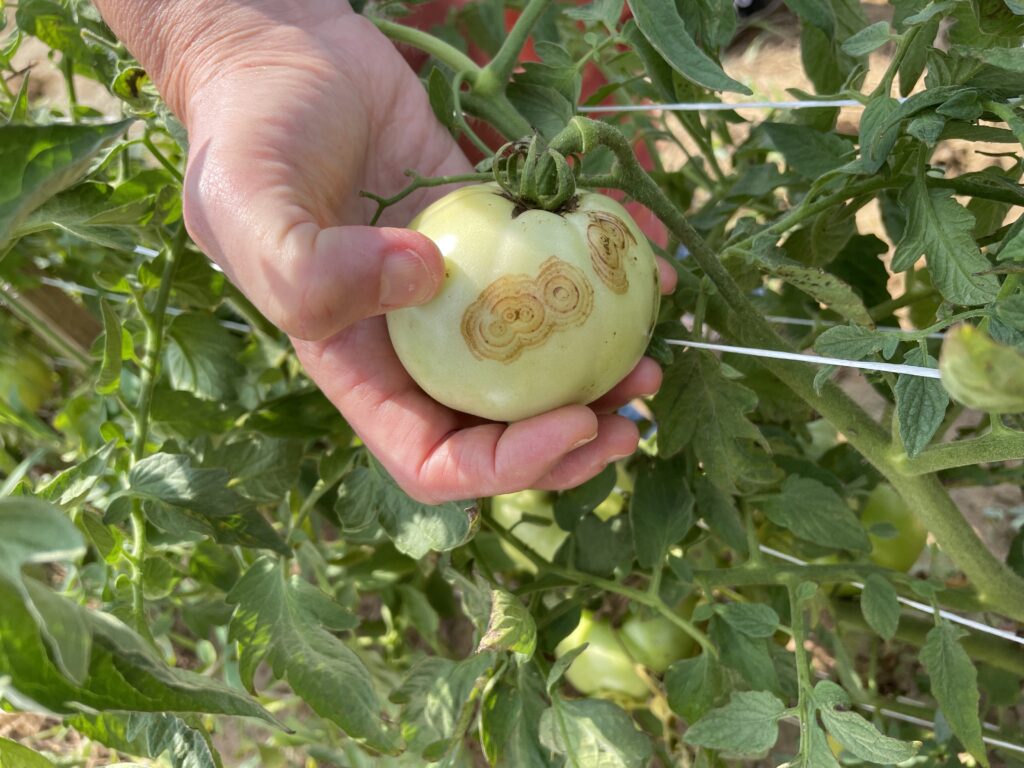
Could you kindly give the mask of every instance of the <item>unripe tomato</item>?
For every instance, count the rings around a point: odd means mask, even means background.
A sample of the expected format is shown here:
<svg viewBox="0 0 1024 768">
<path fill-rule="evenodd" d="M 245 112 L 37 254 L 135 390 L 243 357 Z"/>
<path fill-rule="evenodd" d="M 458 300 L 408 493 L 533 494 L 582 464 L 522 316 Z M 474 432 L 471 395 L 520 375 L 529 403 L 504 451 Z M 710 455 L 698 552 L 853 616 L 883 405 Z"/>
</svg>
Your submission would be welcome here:
<svg viewBox="0 0 1024 768">
<path fill-rule="evenodd" d="M 620 636 L 632 658 L 640 662 L 649 669 L 658 674 L 665 672 L 671 664 L 692 654 L 697 643 L 677 625 L 660 615 L 648 619 L 632 616 L 625 621 L 619 631 Z"/>
<path fill-rule="evenodd" d="M 520 420 L 569 404 L 591 402 L 607 392 L 633 368 L 643 354 L 656 321 L 660 298 L 656 260 L 646 238 L 623 207 L 606 196 L 580 190 L 566 211 L 558 213 L 520 208 L 494 183 L 461 187 L 424 210 L 409 226 L 433 239 L 445 258 L 446 276 L 439 294 L 425 305 L 391 311 L 387 317 L 392 343 L 406 370 L 429 396 L 454 409 L 500 422 Z"/>
<path fill-rule="evenodd" d="M 551 561 L 559 548 L 569 534 L 555 523 L 551 494 L 543 491 L 527 490 L 521 492 L 496 496 L 491 501 L 492 516 L 497 523 L 511 531 L 512 535 L 546 560 Z M 510 557 L 525 570 L 535 572 L 536 568 L 530 560 L 513 546 L 503 541 L 502 547 Z M 548 524 L 521 521 L 524 514 L 549 520 Z"/>
<path fill-rule="evenodd" d="M 586 695 L 617 695 L 635 699 L 645 699 L 651 691 L 637 672 L 635 664 L 640 663 L 656 674 L 662 674 L 673 663 L 692 654 L 695 649 L 695 641 L 669 620 L 659 615 L 645 619 L 635 615 L 629 616 L 617 631 L 606 620 L 596 619 L 590 611 L 583 611 L 577 628 L 556 647 L 555 653 L 558 658 L 586 641 L 589 645 L 574 661 L 565 676 L 573 686 Z M 686 600 L 681 610 L 683 614 L 692 613 L 696 600 Z"/>
<path fill-rule="evenodd" d="M 25 410 L 33 413 L 39 410 L 54 390 L 56 377 L 52 370 L 40 356 L 26 346 L 15 345 L 0 354 L 0 400 L 12 405 L 17 403 Z"/>
<path fill-rule="evenodd" d="M 889 483 L 879 483 L 870 494 L 861 515 L 861 523 L 868 532 L 873 547 L 869 558 L 877 565 L 901 572 L 907 572 L 918 559 L 926 543 L 927 529 Z M 872 534 L 870 530 L 873 525 L 888 523 L 896 529 L 897 535 L 891 538 L 886 538 Z"/>
<path fill-rule="evenodd" d="M 578 690 L 585 695 L 605 694 L 618 695 L 634 699 L 645 699 L 650 692 L 647 685 L 638 675 L 633 661 L 623 648 L 610 625 L 605 620 L 595 619 L 591 612 L 583 611 L 577 628 L 556 647 L 555 654 L 559 657 L 586 642 L 588 646 L 573 662 L 565 674 L 566 679 Z"/>
</svg>

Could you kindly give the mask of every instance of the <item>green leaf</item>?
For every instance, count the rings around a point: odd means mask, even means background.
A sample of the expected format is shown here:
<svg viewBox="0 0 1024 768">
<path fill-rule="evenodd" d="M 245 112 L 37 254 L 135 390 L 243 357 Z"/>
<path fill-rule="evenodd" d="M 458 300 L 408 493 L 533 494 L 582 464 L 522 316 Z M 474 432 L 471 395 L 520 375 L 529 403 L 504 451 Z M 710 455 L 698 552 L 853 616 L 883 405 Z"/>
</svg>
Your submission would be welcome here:
<svg viewBox="0 0 1024 768">
<path fill-rule="evenodd" d="M 81 714 L 67 719 L 67 723 L 80 733 L 112 749 L 127 753 L 155 759 L 166 753 L 172 768 L 222 768 L 220 757 L 211 745 L 209 736 L 198 722 L 191 724 L 180 718 L 166 714 L 130 713 L 126 715 L 105 713 L 96 715 Z"/>
<path fill-rule="evenodd" d="M 335 723 L 354 739 L 384 753 L 398 753 L 398 739 L 381 718 L 381 706 L 370 675 L 360 659 L 348 646 L 327 630 L 352 628 L 352 616 L 329 597 L 297 576 L 287 577 L 280 562 L 262 557 L 250 567 L 228 595 L 228 601 L 236 606 L 230 625 L 229 638 L 239 644 L 239 675 L 248 689 L 253 691 L 253 676 L 260 662 L 269 662 L 277 678 L 286 680 L 314 711 Z"/>
<path fill-rule="evenodd" d="M 768 605 L 760 603 L 725 603 L 715 605 L 716 613 L 735 630 L 751 638 L 765 638 L 772 637 L 777 630 L 780 623 L 779 615 Z"/>
<path fill-rule="evenodd" d="M 66 610 L 66 603 L 51 597 L 49 592 L 39 593 L 39 601 L 35 599 L 22 581 L 21 568 L 27 565 L 72 560 L 81 557 L 85 550 L 81 534 L 63 512 L 45 501 L 29 497 L 0 497 L 0 579 L 17 592 L 25 608 L 32 616 L 39 632 L 52 653 L 54 661 L 63 674 L 79 684 L 87 677 L 92 636 L 76 611 Z"/>
<path fill-rule="evenodd" d="M 574 105 L 559 91 L 549 86 L 513 80 L 507 89 L 507 96 L 514 106 L 545 139 L 551 139 L 565 127 L 575 114 Z"/>
<path fill-rule="evenodd" d="M 128 475 L 129 493 L 136 497 L 155 501 L 167 506 L 185 508 L 201 512 L 208 516 L 228 516 L 237 510 L 242 503 L 241 497 L 228 486 L 230 478 L 225 469 L 194 468 L 190 457 L 180 454 L 158 453 L 142 459 L 133 466 Z"/>
<path fill-rule="evenodd" d="M 630 561 L 634 553 L 632 537 L 628 517 L 620 514 L 604 520 L 593 514 L 588 514 L 578 525 L 569 540 L 574 564 L 577 569 L 596 576 L 609 577 L 617 567 Z M 564 547 L 559 551 L 564 552 L 569 548 Z"/>
<path fill-rule="evenodd" d="M 864 173 L 871 174 L 877 173 L 885 163 L 899 136 L 900 119 L 903 115 L 898 101 L 883 94 L 879 94 L 870 100 L 864 110 L 860 124 L 860 147 L 861 153 L 860 164 Z"/>
<path fill-rule="evenodd" d="M 544 683 L 534 665 L 522 665 L 517 668 L 515 688 L 503 681 L 487 692 L 481 707 L 481 740 L 485 755 L 494 768 L 554 768 L 559 764 L 540 743 L 539 730 L 540 719 L 547 705 L 544 695 Z"/>
<path fill-rule="evenodd" d="M 901 240 L 897 244 L 892 264 L 893 271 L 904 271 L 911 268 L 921 255 L 925 257 L 933 282 L 947 300 L 954 304 L 965 305 L 984 304 L 995 300 L 999 287 L 998 279 L 992 274 L 978 274 L 990 269 L 991 265 L 981 253 L 972 236 L 975 220 L 972 214 L 952 198 L 950 190 L 936 189 L 928 190 L 923 177 L 918 176 L 904 191 L 900 199 L 907 212 L 907 224 Z"/>
<path fill-rule="evenodd" d="M 175 317 L 168 328 L 168 342 L 164 355 L 167 371 L 174 389 L 189 391 L 201 399 L 217 401 L 229 399 L 233 396 L 236 378 L 240 377 L 244 370 L 239 361 L 242 346 L 240 338 L 225 328 L 210 314 L 187 313 Z"/>
<path fill-rule="evenodd" d="M 249 500 L 261 503 L 273 503 L 281 501 L 298 480 L 303 447 L 300 441 L 250 436 L 245 438 L 226 443 L 206 453 L 203 458 L 203 467 L 225 469 L 231 478 L 230 487 Z"/>
<path fill-rule="evenodd" d="M 0 766 L 15 768 L 54 768 L 54 764 L 49 760 L 34 750 L 3 737 L 0 737 Z"/>
<path fill-rule="evenodd" d="M 821 545 L 867 553 L 871 548 L 870 541 L 853 512 L 843 499 L 832 489 L 817 480 L 798 476 L 789 476 L 785 481 L 779 494 L 764 498 L 760 503 L 761 508 L 771 521 L 790 530 L 800 538 Z"/>
<path fill-rule="evenodd" d="M 959 641 L 967 632 L 943 619 L 937 626 L 930 630 L 919 657 L 931 681 L 931 691 L 953 731 L 968 751 L 984 766 L 988 764 L 979 715 L 979 693 L 977 683 L 977 669 Z"/>
<path fill-rule="evenodd" d="M 944 419 L 949 400 L 949 396 L 939 380 L 904 374 L 900 374 L 894 389 L 900 434 L 908 456 L 915 457 L 928 445 Z M 937 361 L 919 348 L 915 348 L 904 357 L 903 363 L 937 369 Z"/>
<path fill-rule="evenodd" d="M 110 457 L 116 447 L 116 443 L 110 442 L 91 455 L 57 474 L 48 482 L 36 490 L 37 497 L 68 507 L 78 504 L 88 495 L 105 471 Z"/>
<path fill-rule="evenodd" d="M 427 79 L 427 91 L 431 108 L 440 123 L 449 129 L 453 128 L 458 124 L 457 120 L 456 107 L 452 86 L 439 68 L 433 66 Z"/>
<path fill-rule="evenodd" d="M 778 739 L 778 723 L 786 713 L 782 702 L 770 693 L 762 691 L 734 693 L 726 706 L 713 710 L 691 726 L 684 735 L 684 740 L 690 744 L 723 752 L 726 756 L 745 757 L 758 757 L 767 753 Z"/>
<path fill-rule="evenodd" d="M 822 333 L 815 341 L 814 347 L 817 352 L 825 356 L 846 359 L 863 360 L 880 351 L 887 360 L 894 354 L 900 340 L 897 334 L 883 332 L 859 326 L 834 326 Z"/>
<path fill-rule="evenodd" d="M 695 657 L 674 662 L 666 671 L 664 683 L 670 708 L 690 723 L 696 722 L 711 709 L 716 699 L 722 692 L 724 680 L 721 668 L 717 662 L 706 653 L 702 653 Z"/>
<path fill-rule="evenodd" d="M 732 496 L 721 491 L 706 476 L 700 475 L 696 481 L 696 500 L 695 509 L 711 529 L 715 533 L 731 548 L 743 554 L 748 553 L 748 545 L 744 526 Z"/>
<path fill-rule="evenodd" d="M 596 509 L 609 495 L 615 487 L 616 473 L 614 466 L 609 465 L 594 477 L 575 487 L 562 492 L 556 498 L 554 506 L 554 516 L 558 526 L 567 531 L 573 531 L 585 516 Z"/>
<path fill-rule="evenodd" d="M 827 306 L 848 320 L 864 326 L 873 326 L 873 320 L 859 295 L 843 280 L 819 268 L 794 263 L 765 261 L 762 266 L 770 275 L 781 278 L 807 294 L 816 301 Z"/>
<path fill-rule="evenodd" d="M 763 638 L 753 638 L 736 630 L 729 624 L 716 615 L 711 620 L 709 627 L 709 635 L 713 644 L 719 649 L 721 664 L 736 671 L 751 688 L 781 693 L 780 680 L 769 650 L 770 640 Z"/>
<path fill-rule="evenodd" d="M 865 56 L 888 42 L 894 38 L 887 21 L 880 21 L 864 28 L 842 42 L 841 47 L 844 52 L 852 56 Z"/>
<path fill-rule="evenodd" d="M 356 466 L 346 477 L 337 508 L 347 530 L 363 530 L 377 521 L 392 540 L 399 551 L 417 560 L 432 551 L 447 551 L 464 543 L 474 532 L 477 516 L 474 504 L 450 502 L 434 506 L 423 504 L 412 499 L 403 492 L 380 464 L 372 459 L 368 467 Z"/>
<path fill-rule="evenodd" d="M 846 750 L 859 759 L 878 764 L 889 765 L 902 763 L 912 758 L 917 752 L 920 742 L 908 743 L 883 735 L 868 721 L 856 712 L 831 709 L 821 709 L 821 716 L 826 729 Z"/>
<path fill-rule="evenodd" d="M 96 391 L 101 394 L 109 394 L 116 391 L 120 386 L 122 359 L 122 333 L 120 320 L 109 303 L 101 297 L 100 304 L 104 327 L 104 344 L 101 368 L 96 384 Z"/>
<path fill-rule="evenodd" d="M 532 615 L 517 597 L 504 590 L 496 588 L 491 590 L 491 611 L 487 629 L 476 648 L 478 652 L 486 650 L 506 650 L 515 652 L 529 659 L 533 656 L 537 641 L 537 629 Z"/>
<path fill-rule="evenodd" d="M 746 470 L 749 460 L 737 442 L 743 440 L 762 440 L 761 433 L 745 416 L 756 407 L 757 397 L 750 389 L 726 378 L 716 357 L 704 351 L 689 350 L 677 355 L 671 367 L 666 371 L 663 386 L 651 403 L 658 423 L 658 447 L 661 456 L 670 457 L 691 444 L 698 460 L 702 462 L 708 477 L 719 488 L 731 492 L 735 490 L 735 480 Z"/>
<path fill-rule="evenodd" d="M 888 580 L 877 574 L 871 574 L 865 581 L 864 589 L 861 598 L 861 609 L 867 623 L 885 640 L 891 640 L 895 635 L 898 626 L 900 615 L 900 608 L 897 593 Z"/>
<path fill-rule="evenodd" d="M 765 122 L 760 125 L 760 130 L 764 131 L 773 145 L 784 157 L 787 167 L 805 178 L 813 180 L 845 164 L 853 153 L 853 147 L 849 141 L 843 139 L 834 133 L 826 133 L 803 125 L 771 122 Z"/>
<path fill-rule="evenodd" d="M 33 619 L 16 592 L 4 581 L 0 579 L 0 603 L 6 607 L 0 613 L 0 676 L 9 675 L 16 691 L 45 708 L 58 713 L 77 714 L 85 707 L 102 711 L 194 712 L 251 716 L 276 725 L 275 719 L 255 701 L 243 692 L 198 674 L 167 666 L 149 643 L 111 615 L 77 605 L 30 578 L 24 582 L 33 603 L 60 601 L 64 604 L 61 611 L 78 613 L 77 624 L 93 637 L 88 673 L 82 685 L 75 684 L 57 669 Z"/>
<path fill-rule="evenodd" d="M 686 482 L 685 463 L 677 461 L 648 461 L 641 463 L 637 471 L 634 491 L 631 497 L 629 509 L 630 523 L 637 559 L 641 567 L 650 569 L 659 566 L 668 550 L 684 537 L 693 524 L 694 498 Z"/>
<path fill-rule="evenodd" d="M 1017 348 L 995 342 L 983 331 L 973 326 L 963 325 L 947 333 L 943 343 L 939 364 L 942 385 L 955 400 L 969 407 L 995 413 L 1013 413 L 1024 412 L 1024 354 Z"/>
<path fill-rule="evenodd" d="M 646 768 L 652 752 L 651 740 L 637 728 L 628 714 L 612 702 L 594 699 L 567 700 L 555 695 L 552 700 L 552 706 L 543 712 L 540 723 L 540 739 L 542 744 L 556 754 L 566 756 L 566 765 L 576 768 Z"/>
<path fill-rule="evenodd" d="M 629 0 L 629 6 L 638 27 L 648 41 L 678 73 L 688 80 L 712 90 L 727 91 L 750 95 L 751 91 L 745 86 L 726 75 L 720 66 L 698 47 L 689 33 L 673 2 L 669 0 Z"/>
<path fill-rule="evenodd" d="M 423 658 L 413 666 L 399 687 L 394 690 L 389 697 L 391 702 L 402 705 L 401 721 L 403 734 L 410 750 L 421 751 L 432 745 L 449 740 L 454 736 L 465 706 L 474 706 L 473 692 L 480 682 L 491 676 L 495 658 L 493 653 L 485 652 L 457 661 L 435 656 Z"/>
<path fill-rule="evenodd" d="M 59 191 L 71 185 L 86 173 L 94 157 L 112 141 L 123 133 L 134 120 L 125 120 L 117 122 L 99 125 L 6 125 L 0 126 L 0 246 L 7 242 L 21 221 Z"/>
</svg>

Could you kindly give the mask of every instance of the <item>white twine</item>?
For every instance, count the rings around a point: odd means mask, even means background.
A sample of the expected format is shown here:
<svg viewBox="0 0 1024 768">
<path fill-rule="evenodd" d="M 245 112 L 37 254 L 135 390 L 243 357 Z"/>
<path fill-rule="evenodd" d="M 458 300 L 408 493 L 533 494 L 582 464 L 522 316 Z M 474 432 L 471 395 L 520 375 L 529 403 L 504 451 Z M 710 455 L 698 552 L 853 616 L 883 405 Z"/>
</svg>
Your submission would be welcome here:
<svg viewBox="0 0 1024 768">
<path fill-rule="evenodd" d="M 838 99 L 834 100 L 821 99 L 817 100 L 797 100 L 785 101 L 761 100 L 732 103 L 716 102 L 690 102 L 612 105 L 579 106 L 577 110 L 582 113 L 605 113 L 651 111 L 665 110 L 670 111 L 725 111 L 741 109 L 791 109 L 842 107 L 865 107 L 863 103 L 855 99 Z"/>
<path fill-rule="evenodd" d="M 734 353 L 743 355 L 801 362 L 823 365 L 829 365 L 903 374 L 920 377 L 940 379 L 940 372 L 936 369 L 913 365 L 858 361 L 774 350 L 671 339 L 665 343 L 680 346 Z"/>
</svg>

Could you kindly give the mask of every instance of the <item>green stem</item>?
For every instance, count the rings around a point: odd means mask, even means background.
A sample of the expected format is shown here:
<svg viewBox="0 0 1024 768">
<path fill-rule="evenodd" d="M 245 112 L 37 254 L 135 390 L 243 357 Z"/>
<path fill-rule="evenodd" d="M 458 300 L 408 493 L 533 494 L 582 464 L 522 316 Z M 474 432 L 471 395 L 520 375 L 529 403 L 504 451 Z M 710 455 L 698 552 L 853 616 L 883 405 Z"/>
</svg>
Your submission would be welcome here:
<svg viewBox="0 0 1024 768">
<path fill-rule="evenodd" d="M 472 59 L 454 47 L 440 39 L 424 31 L 371 16 L 370 20 L 391 40 L 409 45 L 430 55 L 458 73 L 463 73 L 465 81 L 474 86 L 482 70 Z"/>
<path fill-rule="evenodd" d="M 1024 459 L 1024 433 L 1015 431 L 993 432 L 978 438 L 936 445 L 927 449 L 914 458 L 900 456 L 896 458 L 899 471 L 908 476 L 924 475 L 958 467 L 963 467 L 983 463 L 1009 461 Z"/>
<path fill-rule="evenodd" d="M 159 163 L 181 184 L 184 182 L 184 177 L 177 167 L 158 149 L 147 131 L 142 140 L 143 143 Z M 127 156 L 126 152 L 123 156 Z"/>
<path fill-rule="evenodd" d="M 890 95 L 893 81 L 911 45 L 922 27 L 918 26 L 909 29 L 900 39 L 895 53 L 889 63 L 878 85 L 871 94 L 872 98 L 880 94 Z"/>
<path fill-rule="evenodd" d="M 134 431 L 131 447 L 133 463 L 142 459 L 145 453 L 149 427 L 149 413 L 158 377 L 159 361 L 163 343 L 164 321 L 174 274 L 184 249 L 186 238 L 185 226 L 181 223 L 168 249 L 155 304 L 152 312 L 142 312 L 146 327 L 144 354 L 141 367 L 140 392 L 134 415 Z M 144 564 L 146 544 L 146 519 L 140 500 L 132 501 L 131 521 L 133 542 L 130 559 L 132 570 L 131 578 L 132 586 L 133 618 L 138 632 L 148 637 L 149 631 L 145 616 L 142 569 Z"/>
<path fill-rule="evenodd" d="M 472 92 L 462 95 L 461 102 L 468 113 L 485 120 L 492 125 L 508 140 L 518 140 L 533 133 L 533 128 L 527 120 L 523 118 L 503 93 L 498 93 L 485 97 Z"/>
<path fill-rule="evenodd" d="M 850 443 L 893 484 L 898 493 L 919 515 L 939 545 L 963 571 L 992 608 L 1015 620 L 1024 621 L 1024 578 L 1016 574 L 988 550 L 935 476 L 909 476 L 900 471 L 901 455 L 892 451 L 888 434 L 833 382 L 827 382 L 819 393 L 814 386 L 815 369 L 808 365 L 764 358 L 761 365 L 845 435 Z M 729 334 L 745 346 L 789 351 L 790 345 L 777 333 L 731 277 L 712 250 L 640 166 L 624 136 L 613 126 L 577 116 L 550 145 L 564 155 L 606 146 L 616 155 L 622 186 L 639 202 L 653 211 L 688 249 L 701 269 L 714 282 L 730 311 Z M 886 185 L 873 180 L 876 190 Z"/>
<path fill-rule="evenodd" d="M 809 756 L 811 749 L 811 727 L 814 715 L 812 700 L 813 687 L 810 662 L 804 643 L 806 634 L 803 605 L 797 594 L 798 579 L 794 578 L 787 584 L 790 606 L 792 633 L 794 644 L 795 660 L 798 683 L 798 705 L 800 728 L 800 753 L 806 760 Z"/>
<path fill-rule="evenodd" d="M 869 314 L 874 322 L 876 322 L 888 317 L 897 310 L 934 297 L 938 296 L 939 292 L 935 289 L 929 289 L 929 290 L 917 292 L 913 291 L 908 291 L 899 297 L 882 302 L 869 309 Z"/>
<path fill-rule="evenodd" d="M 503 91 L 518 61 L 522 50 L 536 22 L 551 4 L 551 0 L 530 0 L 508 34 L 494 58 L 484 67 L 475 84 L 477 93 L 486 97 Z"/>
<path fill-rule="evenodd" d="M 61 66 L 66 92 L 69 104 L 69 116 L 72 123 L 78 123 L 77 111 L 78 103 L 76 89 L 73 78 L 74 74 L 74 63 L 72 57 L 66 54 L 62 54 Z"/>
<path fill-rule="evenodd" d="M 484 522 L 490 530 L 525 556 L 545 573 L 561 577 L 573 583 L 621 595 L 636 603 L 645 605 L 653 609 L 681 629 L 698 643 L 704 651 L 716 659 L 719 653 L 707 636 L 690 622 L 679 615 L 661 600 L 659 595 L 627 586 L 616 582 L 552 563 L 541 557 L 487 515 L 483 514 Z"/>
</svg>

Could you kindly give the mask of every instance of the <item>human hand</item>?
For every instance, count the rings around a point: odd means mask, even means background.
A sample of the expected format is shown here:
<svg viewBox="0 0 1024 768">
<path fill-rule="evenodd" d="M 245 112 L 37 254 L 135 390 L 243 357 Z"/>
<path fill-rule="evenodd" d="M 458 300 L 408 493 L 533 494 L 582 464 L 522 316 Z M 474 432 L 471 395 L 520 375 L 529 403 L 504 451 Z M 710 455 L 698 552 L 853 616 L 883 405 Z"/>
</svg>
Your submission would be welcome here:
<svg viewBox="0 0 1024 768">
<path fill-rule="evenodd" d="M 151 53 L 154 80 L 189 130 L 190 154 L 185 184 L 185 217 L 191 236 L 269 319 L 288 333 L 306 370 L 405 491 L 427 504 L 533 488 L 572 488 L 637 448 L 638 433 L 632 422 L 611 412 L 635 396 L 655 392 L 662 377 L 656 362 L 645 358 L 613 391 L 589 407 L 572 405 L 510 425 L 486 422 L 445 408 L 424 394 L 404 370 L 391 345 L 382 311 L 428 301 L 441 286 L 444 270 L 441 254 L 428 238 L 400 227 L 447 189 L 420 190 L 385 212 L 381 227 L 364 226 L 376 206 L 358 195 L 362 189 L 388 194 L 405 186 L 407 167 L 427 176 L 459 174 L 473 170 L 447 132 L 436 122 L 420 82 L 390 42 L 370 22 L 333 0 L 289 4 L 228 1 L 208 19 L 211 3 L 199 10 L 181 3 L 180 37 L 164 39 Z M 675 273 L 663 263 L 662 285 L 671 290 Z M 100 3 L 117 17 L 116 2 Z"/>
</svg>

